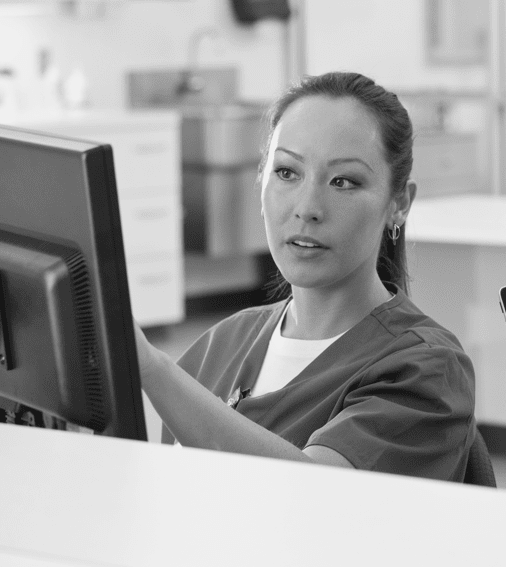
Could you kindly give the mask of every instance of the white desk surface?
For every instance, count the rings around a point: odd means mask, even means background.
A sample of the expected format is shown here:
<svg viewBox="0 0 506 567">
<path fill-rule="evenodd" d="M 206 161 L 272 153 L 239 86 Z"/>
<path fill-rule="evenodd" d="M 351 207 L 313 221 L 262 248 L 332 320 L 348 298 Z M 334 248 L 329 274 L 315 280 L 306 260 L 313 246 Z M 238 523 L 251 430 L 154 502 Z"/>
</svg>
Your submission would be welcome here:
<svg viewBox="0 0 506 567">
<path fill-rule="evenodd" d="M 83 434 L 0 424 L 1 467 L 0 472 L 0 565 L 12 567 L 91 566 L 244 566 L 307 567 L 313 565 L 373 565 L 380 567 L 443 565 L 505 565 L 504 530 L 506 523 L 506 491 L 390 475 L 190 449 L 179 450 L 163 445 L 104 438 Z"/>
<path fill-rule="evenodd" d="M 506 195 L 499 196 L 480 194 L 469 194 L 443 197 L 439 198 L 415 200 L 407 220 L 406 229 L 406 238 L 411 241 L 430 242 L 491 246 L 506 246 Z"/>
</svg>

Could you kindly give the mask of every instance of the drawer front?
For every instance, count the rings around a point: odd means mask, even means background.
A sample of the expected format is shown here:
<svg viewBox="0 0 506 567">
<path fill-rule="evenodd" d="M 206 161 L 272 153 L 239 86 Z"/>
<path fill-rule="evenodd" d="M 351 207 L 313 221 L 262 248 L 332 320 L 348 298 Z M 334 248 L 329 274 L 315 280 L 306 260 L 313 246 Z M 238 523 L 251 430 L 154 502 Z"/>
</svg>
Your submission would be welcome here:
<svg viewBox="0 0 506 567">
<path fill-rule="evenodd" d="M 112 145 L 113 151 L 118 192 L 122 194 L 132 189 L 180 185 L 180 145 L 177 131 L 161 131 L 159 132 L 147 132 L 114 134 L 108 135 L 104 141 Z"/>
<path fill-rule="evenodd" d="M 181 321 L 184 317 L 183 261 L 181 256 L 173 255 L 167 255 L 145 261 L 127 261 L 127 270 L 133 316 L 141 326 L 160 325 Z"/>
<path fill-rule="evenodd" d="M 162 197 L 134 198 L 121 198 L 119 202 L 125 253 L 127 257 L 152 251 L 161 250 L 182 253 L 182 208 L 174 191 Z"/>
<path fill-rule="evenodd" d="M 256 254 L 268 251 L 264 222 L 261 215 L 261 205 L 260 192 L 255 184 L 257 173 L 257 167 L 246 167 L 241 169 L 192 171 L 187 168 L 183 170 L 184 236 L 186 252 L 204 252 L 212 256 L 219 257 L 241 254 Z"/>
<path fill-rule="evenodd" d="M 417 192 L 416 199 L 433 198 L 442 197 L 450 195 L 455 195 L 485 193 L 486 188 L 478 183 L 477 176 L 470 174 L 465 174 L 460 176 L 429 178 L 422 178 L 417 181 Z"/>
<path fill-rule="evenodd" d="M 468 174 L 472 176 L 476 176 L 477 170 L 477 162 L 476 145 L 474 140 L 462 140 L 449 143 L 431 144 L 415 143 L 413 150 L 414 160 L 412 177 L 416 180 L 427 178 L 435 178 L 456 177 Z"/>
<path fill-rule="evenodd" d="M 137 131 L 127 130 L 121 131 L 114 125 L 104 125 L 99 128 L 77 124 L 62 124 L 45 127 L 47 131 L 97 142 L 110 144 L 113 149 L 115 172 L 119 193 L 125 192 L 131 189 L 157 187 L 168 185 L 180 186 L 181 169 L 180 146 L 180 128 L 170 128 L 155 130 L 143 129 L 141 125 Z"/>
</svg>

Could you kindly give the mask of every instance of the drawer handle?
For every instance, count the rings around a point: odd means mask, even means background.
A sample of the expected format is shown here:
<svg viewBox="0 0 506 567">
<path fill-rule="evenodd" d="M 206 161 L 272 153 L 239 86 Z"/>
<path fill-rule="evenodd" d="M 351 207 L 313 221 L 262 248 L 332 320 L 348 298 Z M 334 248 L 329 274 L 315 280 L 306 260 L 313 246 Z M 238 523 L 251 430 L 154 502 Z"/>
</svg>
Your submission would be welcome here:
<svg viewBox="0 0 506 567">
<path fill-rule="evenodd" d="M 143 220 L 149 220 L 165 218 L 169 216 L 167 209 L 163 208 L 147 208 L 143 209 L 139 209 L 136 211 L 135 218 Z"/>
<path fill-rule="evenodd" d="M 442 169 L 446 169 L 446 170 L 451 168 L 453 164 L 451 158 L 442 158 L 440 161 L 440 165 Z"/>
<path fill-rule="evenodd" d="M 138 277 L 139 283 L 143 285 L 157 285 L 163 283 L 168 283 L 170 280 L 170 274 L 165 272 L 166 273 L 149 274 Z"/>
<path fill-rule="evenodd" d="M 136 153 L 145 155 L 146 154 L 154 154 L 166 152 L 168 151 L 168 147 L 166 143 L 145 143 L 143 144 L 136 144 L 135 149 Z"/>
</svg>

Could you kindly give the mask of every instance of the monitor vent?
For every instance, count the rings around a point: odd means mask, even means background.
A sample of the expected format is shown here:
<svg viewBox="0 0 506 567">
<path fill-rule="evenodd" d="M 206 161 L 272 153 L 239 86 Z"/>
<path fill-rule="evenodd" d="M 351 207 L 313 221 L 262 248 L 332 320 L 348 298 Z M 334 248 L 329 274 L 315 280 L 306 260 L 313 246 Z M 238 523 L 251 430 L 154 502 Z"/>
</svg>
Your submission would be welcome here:
<svg viewBox="0 0 506 567">
<path fill-rule="evenodd" d="M 84 257 L 80 252 L 74 250 L 71 255 L 63 258 L 69 270 L 70 280 L 76 319 L 80 360 L 86 386 L 86 397 L 91 419 L 87 426 L 98 431 L 103 431 L 106 425 L 104 418 L 102 378 L 102 373 L 95 332 L 93 313 L 93 306 L 89 276 Z"/>
</svg>

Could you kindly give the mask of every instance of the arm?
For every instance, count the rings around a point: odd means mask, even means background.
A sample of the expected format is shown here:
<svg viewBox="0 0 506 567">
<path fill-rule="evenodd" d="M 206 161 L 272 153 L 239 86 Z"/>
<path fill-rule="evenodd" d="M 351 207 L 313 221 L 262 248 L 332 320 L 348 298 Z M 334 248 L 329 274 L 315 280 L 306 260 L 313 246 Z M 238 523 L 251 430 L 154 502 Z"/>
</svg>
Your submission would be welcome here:
<svg viewBox="0 0 506 567">
<path fill-rule="evenodd" d="M 228 406 L 220 399 L 195 380 L 174 362 L 171 358 L 148 343 L 139 327 L 136 324 L 136 338 L 138 346 L 142 385 L 151 402 L 167 427 L 183 446 L 187 446 L 260 456 L 347 467 L 353 467 L 350 462 L 335 451 L 326 447 L 313 445 L 302 451 L 287 441 L 245 417 Z"/>
</svg>

